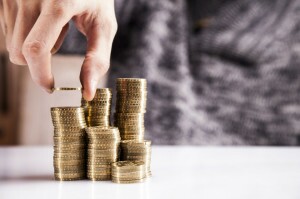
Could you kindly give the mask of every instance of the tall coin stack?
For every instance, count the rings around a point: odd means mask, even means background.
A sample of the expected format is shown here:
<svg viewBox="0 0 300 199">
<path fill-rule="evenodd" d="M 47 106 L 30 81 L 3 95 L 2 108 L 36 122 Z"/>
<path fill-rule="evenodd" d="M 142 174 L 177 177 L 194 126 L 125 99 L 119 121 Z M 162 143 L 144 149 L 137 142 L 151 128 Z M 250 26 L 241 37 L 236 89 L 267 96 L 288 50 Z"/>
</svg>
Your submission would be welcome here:
<svg viewBox="0 0 300 199">
<path fill-rule="evenodd" d="M 103 127 L 99 126 L 97 127 L 87 127 L 86 131 L 88 135 L 88 158 L 87 173 L 87 177 L 92 180 L 111 180 L 111 163 L 118 161 L 119 154 L 120 134 L 118 128 L 114 127 Z"/>
<path fill-rule="evenodd" d="M 117 97 L 115 119 L 115 124 L 119 129 L 122 140 L 133 140 L 142 141 L 144 138 L 145 127 L 144 126 L 144 114 L 146 111 L 147 87 L 147 83 L 145 79 L 129 78 L 117 78 Z"/>
<path fill-rule="evenodd" d="M 146 177 L 150 177 L 151 175 L 151 171 L 150 167 L 151 161 L 151 141 L 149 141 L 145 140 L 140 142 L 134 141 L 123 141 L 121 142 L 122 156 L 121 160 L 134 161 L 143 161 L 145 164 L 145 173 Z"/>
<path fill-rule="evenodd" d="M 85 115 L 87 124 L 89 127 L 94 126 L 110 126 L 110 114 L 111 110 L 112 94 L 111 89 L 107 88 L 103 88 L 101 89 L 97 89 L 96 92 L 95 96 L 93 100 L 88 102 L 82 98 L 81 103 L 82 107 L 86 108 L 85 109 Z"/>
<path fill-rule="evenodd" d="M 120 161 L 112 164 L 112 181 L 116 183 L 132 183 L 143 182 L 145 179 L 145 166 L 144 162 L 140 161 Z"/>
<path fill-rule="evenodd" d="M 54 127 L 54 171 L 54 175 L 56 180 L 75 180 L 84 179 L 86 175 L 86 153 L 85 155 L 86 138 L 85 129 L 86 125 L 84 113 L 84 109 L 80 107 L 58 107 L 54 108 L 51 108 L 51 114 Z"/>
</svg>

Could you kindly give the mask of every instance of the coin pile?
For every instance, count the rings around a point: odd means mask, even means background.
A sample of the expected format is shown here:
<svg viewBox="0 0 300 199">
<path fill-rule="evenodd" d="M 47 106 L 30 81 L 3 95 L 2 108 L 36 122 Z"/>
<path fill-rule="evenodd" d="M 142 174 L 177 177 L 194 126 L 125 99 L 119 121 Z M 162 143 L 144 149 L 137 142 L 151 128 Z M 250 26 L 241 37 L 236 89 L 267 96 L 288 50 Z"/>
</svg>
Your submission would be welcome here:
<svg viewBox="0 0 300 199">
<path fill-rule="evenodd" d="M 112 94 L 111 89 L 107 88 L 103 88 L 101 89 L 97 89 L 96 92 L 94 99 L 91 101 L 86 101 L 86 100 L 82 98 L 81 103 L 82 107 L 86 108 L 85 109 L 85 115 L 87 124 L 89 127 L 94 126 L 110 126 L 110 114 L 111 110 Z"/>
<path fill-rule="evenodd" d="M 86 165 L 86 157 L 85 153 L 86 139 L 85 129 L 86 125 L 84 113 L 84 109 L 80 107 L 58 107 L 54 108 L 51 108 L 51 114 L 54 127 L 54 158 L 53 156 L 54 164 L 54 175 L 56 180 L 73 180 L 84 179 L 86 175 L 85 169 Z"/>
<path fill-rule="evenodd" d="M 145 166 L 144 162 L 140 161 L 120 161 L 112 164 L 112 181 L 116 183 L 133 183 L 142 182 L 144 181 L 146 177 L 145 170 Z"/>
<path fill-rule="evenodd" d="M 122 140 L 136 140 L 140 141 L 144 139 L 144 134 L 145 130 L 144 123 L 144 114 L 146 111 L 147 87 L 147 83 L 145 79 L 129 78 L 117 78 L 117 93 L 116 112 L 114 116 L 115 118 L 115 125 L 119 128 Z"/>
<path fill-rule="evenodd" d="M 120 136 L 118 128 L 114 127 L 103 127 L 100 126 L 96 127 L 91 127 L 85 128 L 88 136 L 88 156 L 87 173 L 87 177 L 92 180 L 111 180 L 111 163 L 118 161 L 119 153 Z"/>
<path fill-rule="evenodd" d="M 151 141 L 145 140 L 140 142 L 134 141 L 122 141 L 121 143 L 122 155 L 121 159 L 123 160 L 130 161 L 143 161 L 145 164 L 145 173 L 146 177 L 150 177 L 151 175 L 151 171 L 150 167 L 151 161 Z"/>
</svg>

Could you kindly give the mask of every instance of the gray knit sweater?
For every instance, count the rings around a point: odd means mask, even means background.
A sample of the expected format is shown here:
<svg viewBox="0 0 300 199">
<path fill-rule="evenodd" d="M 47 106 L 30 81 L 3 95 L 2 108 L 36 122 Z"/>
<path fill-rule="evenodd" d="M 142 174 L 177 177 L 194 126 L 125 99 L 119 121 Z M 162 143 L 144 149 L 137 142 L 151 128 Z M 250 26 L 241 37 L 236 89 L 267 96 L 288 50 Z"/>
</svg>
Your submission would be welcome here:
<svg viewBox="0 0 300 199">
<path fill-rule="evenodd" d="M 146 136 L 156 144 L 238 145 L 300 145 L 300 139 L 300 44 L 300 0 L 214 0 L 209 3 L 201 1 L 167 0 L 116 0 L 116 7 L 119 29 L 114 43 L 111 68 L 109 72 L 109 86 L 114 88 L 116 77 L 139 77 L 148 79 L 148 106 L 146 116 Z M 79 47 L 83 41 L 83 37 L 75 31 L 71 31 L 61 51 L 72 53 L 84 53 L 84 49 Z M 201 23 L 195 29 L 195 21 L 209 19 L 209 23 Z"/>
</svg>

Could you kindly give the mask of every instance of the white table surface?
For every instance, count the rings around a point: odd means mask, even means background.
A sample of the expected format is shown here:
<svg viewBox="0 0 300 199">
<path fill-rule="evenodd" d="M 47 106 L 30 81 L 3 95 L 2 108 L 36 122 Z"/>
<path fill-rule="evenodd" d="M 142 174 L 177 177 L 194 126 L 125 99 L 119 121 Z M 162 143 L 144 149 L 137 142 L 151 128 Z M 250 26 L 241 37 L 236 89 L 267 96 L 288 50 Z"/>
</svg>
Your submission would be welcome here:
<svg viewBox="0 0 300 199">
<path fill-rule="evenodd" d="M 168 199 L 208 199 L 212 198 L 223 199 L 300 199 L 300 148 L 274 148 L 258 147 L 252 148 L 236 147 L 153 147 L 152 166 L 153 177 L 145 183 L 131 184 L 115 184 L 109 181 L 101 182 L 93 182 L 88 180 L 68 182 L 59 182 L 53 180 L 52 156 L 53 152 L 52 147 L 0 147 L 0 199 L 41 199 L 45 198 L 74 199 L 99 199 L 116 198 L 133 199 L 152 198 L 157 199 L 161 198 Z"/>
</svg>

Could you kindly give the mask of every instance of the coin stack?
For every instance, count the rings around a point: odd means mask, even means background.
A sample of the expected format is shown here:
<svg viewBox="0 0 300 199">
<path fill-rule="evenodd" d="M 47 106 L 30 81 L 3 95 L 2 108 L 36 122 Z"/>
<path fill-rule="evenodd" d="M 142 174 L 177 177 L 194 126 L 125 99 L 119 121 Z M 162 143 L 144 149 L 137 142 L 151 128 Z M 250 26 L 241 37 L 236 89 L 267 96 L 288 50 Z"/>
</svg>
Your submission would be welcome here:
<svg viewBox="0 0 300 199">
<path fill-rule="evenodd" d="M 54 108 L 51 108 L 51 114 L 54 127 L 54 171 L 54 175 L 56 180 L 75 180 L 84 179 L 86 175 L 85 169 L 86 165 L 86 157 L 85 153 L 86 139 L 85 129 L 86 125 L 84 113 L 84 109 L 80 107 L 58 107 Z"/>
<path fill-rule="evenodd" d="M 82 98 L 81 103 L 82 107 L 86 108 L 85 109 L 85 115 L 87 124 L 89 127 L 94 126 L 110 126 L 110 114 L 111 110 L 112 94 L 111 89 L 107 88 L 103 88 L 101 89 L 97 89 L 96 92 L 94 99 L 91 101 L 87 101 Z"/>
<path fill-rule="evenodd" d="M 145 173 L 145 166 L 144 162 L 140 161 L 120 161 L 112 164 L 112 181 L 116 183 L 132 183 L 143 182 L 146 176 Z"/>
<path fill-rule="evenodd" d="M 99 126 L 95 127 L 89 127 L 85 129 L 88 135 L 88 158 L 87 173 L 87 177 L 92 180 L 111 180 L 111 163 L 118 161 L 119 154 L 120 134 L 118 128 L 114 127 L 104 127 Z"/>
<path fill-rule="evenodd" d="M 133 140 L 142 141 L 144 138 L 145 127 L 144 126 L 144 114 L 146 111 L 147 87 L 147 83 L 145 79 L 129 78 L 117 78 L 117 97 L 115 119 L 115 125 L 119 128 L 122 140 Z"/>
<path fill-rule="evenodd" d="M 146 177 L 150 177 L 151 175 L 151 171 L 150 167 L 151 161 L 151 141 L 145 140 L 140 142 L 134 141 L 122 141 L 121 144 L 122 155 L 121 159 L 123 160 L 130 161 L 143 161 L 145 164 L 145 173 Z"/>
</svg>

